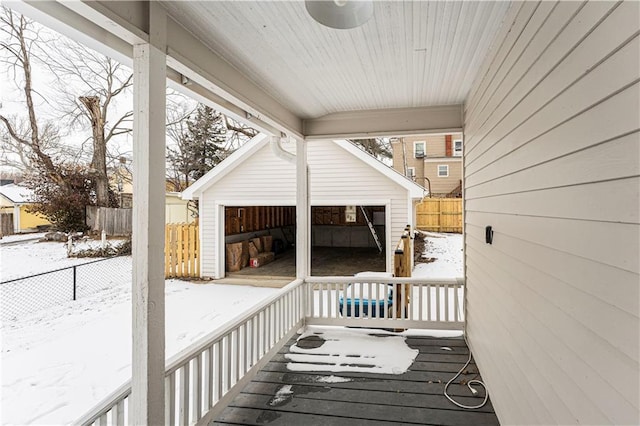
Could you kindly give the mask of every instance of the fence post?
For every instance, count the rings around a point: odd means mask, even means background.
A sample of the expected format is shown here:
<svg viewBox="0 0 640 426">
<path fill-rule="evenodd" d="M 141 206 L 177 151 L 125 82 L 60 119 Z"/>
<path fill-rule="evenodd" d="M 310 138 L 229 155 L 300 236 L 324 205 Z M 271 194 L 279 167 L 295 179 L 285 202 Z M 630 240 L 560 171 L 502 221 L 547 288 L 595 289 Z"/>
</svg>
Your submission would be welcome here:
<svg viewBox="0 0 640 426">
<path fill-rule="evenodd" d="M 73 266 L 73 301 L 76 301 L 77 287 L 77 266 Z"/>
</svg>

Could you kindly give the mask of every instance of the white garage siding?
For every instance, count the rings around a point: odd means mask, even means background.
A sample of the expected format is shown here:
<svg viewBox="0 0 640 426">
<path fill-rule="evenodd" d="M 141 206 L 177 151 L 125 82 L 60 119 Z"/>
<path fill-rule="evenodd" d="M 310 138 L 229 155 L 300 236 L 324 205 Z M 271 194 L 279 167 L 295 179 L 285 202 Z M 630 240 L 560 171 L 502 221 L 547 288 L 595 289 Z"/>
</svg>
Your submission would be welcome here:
<svg viewBox="0 0 640 426">
<path fill-rule="evenodd" d="M 310 183 L 311 205 L 321 206 L 346 205 L 384 205 L 391 209 L 390 217 L 387 221 L 391 226 L 391 234 L 387 246 L 387 269 L 392 270 L 391 257 L 388 253 L 393 253 L 393 245 L 400 237 L 405 226 L 413 220 L 407 209 L 410 203 L 407 189 L 394 182 L 335 143 L 328 141 L 308 141 L 308 161 L 310 173 Z M 201 196 L 201 224 L 202 272 L 203 276 L 222 277 L 225 270 L 218 270 L 219 261 L 216 257 L 218 218 L 216 211 L 216 205 L 237 205 L 258 206 L 263 205 L 286 206 L 294 206 L 296 198 L 295 165 L 276 156 L 269 145 L 265 145 L 205 191 Z"/>
<path fill-rule="evenodd" d="M 640 139 L 639 135 L 640 69 L 640 3 L 578 2 L 514 3 L 497 40 L 465 108 L 465 202 L 467 302 L 467 332 L 475 358 L 490 389 L 496 412 L 502 424 L 639 424 L 639 237 Z M 484 231 L 488 224 L 495 230 L 493 246 L 485 244 Z"/>
</svg>

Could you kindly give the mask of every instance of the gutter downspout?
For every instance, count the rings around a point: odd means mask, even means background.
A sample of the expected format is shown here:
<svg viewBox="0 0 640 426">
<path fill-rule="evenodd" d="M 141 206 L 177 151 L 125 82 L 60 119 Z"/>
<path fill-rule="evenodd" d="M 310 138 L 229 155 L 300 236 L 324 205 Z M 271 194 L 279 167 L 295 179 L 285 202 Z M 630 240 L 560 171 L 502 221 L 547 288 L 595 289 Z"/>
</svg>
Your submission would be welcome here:
<svg viewBox="0 0 640 426">
<path fill-rule="evenodd" d="M 287 151 L 282 147 L 281 142 L 282 138 L 277 136 L 271 136 L 270 143 L 271 149 L 274 154 L 279 158 L 284 160 L 295 165 L 296 161 L 296 155 L 291 153 Z"/>
<path fill-rule="evenodd" d="M 431 184 L 429 178 L 426 176 L 424 176 L 424 178 L 428 185 L 428 190 L 429 194 L 428 195 L 430 199 L 432 197 L 431 190 Z"/>
</svg>

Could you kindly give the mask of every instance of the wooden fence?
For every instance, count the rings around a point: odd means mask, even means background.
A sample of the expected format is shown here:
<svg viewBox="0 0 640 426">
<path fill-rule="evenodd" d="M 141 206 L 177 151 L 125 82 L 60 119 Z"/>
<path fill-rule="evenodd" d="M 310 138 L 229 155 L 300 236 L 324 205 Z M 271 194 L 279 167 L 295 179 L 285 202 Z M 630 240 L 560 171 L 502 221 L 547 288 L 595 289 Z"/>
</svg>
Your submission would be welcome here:
<svg viewBox="0 0 640 426">
<path fill-rule="evenodd" d="M 132 234 L 132 209 L 115 208 L 111 208 L 91 206 L 86 206 L 86 224 L 91 230 L 99 232 L 103 230 L 110 236 L 123 236 Z"/>
<path fill-rule="evenodd" d="M 445 232 L 462 233 L 462 198 L 426 198 L 416 206 L 416 228 L 424 231 Z"/>
<path fill-rule="evenodd" d="M 0 236 L 10 235 L 14 235 L 13 213 L 0 213 Z"/>
<path fill-rule="evenodd" d="M 200 277 L 200 256 L 199 229 L 197 224 L 193 223 L 191 224 L 167 224 L 165 227 L 165 278 L 181 278 L 185 277 L 196 278 Z"/>
</svg>

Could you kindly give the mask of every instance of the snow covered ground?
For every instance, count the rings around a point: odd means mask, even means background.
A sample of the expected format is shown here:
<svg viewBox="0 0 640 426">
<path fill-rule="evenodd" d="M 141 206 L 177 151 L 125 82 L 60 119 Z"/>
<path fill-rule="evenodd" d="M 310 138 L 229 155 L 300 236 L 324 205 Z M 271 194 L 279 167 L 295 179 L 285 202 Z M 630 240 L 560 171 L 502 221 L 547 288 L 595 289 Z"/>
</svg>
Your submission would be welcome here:
<svg viewBox="0 0 640 426">
<path fill-rule="evenodd" d="M 72 422 L 131 377 L 131 306 L 130 277 L 113 281 L 109 287 L 75 301 L 70 301 L 4 322 L 1 327 L 2 349 L 0 374 L 2 386 L 0 423 L 17 425 L 34 424 L 58 425 Z M 195 284 L 169 279 L 166 283 L 166 357 L 170 357 L 221 325 L 231 320 L 273 293 L 277 289 L 207 284 Z M 76 259 L 66 259 L 66 250 L 61 243 L 29 243 L 2 246 L 2 276 L 22 276 L 75 263 Z M 131 258 L 121 258 L 118 276 L 131 277 Z"/>
<path fill-rule="evenodd" d="M 433 262 L 416 264 L 413 271 L 412 276 L 417 277 L 442 278 L 452 278 L 463 277 L 463 234 L 457 234 L 422 232 L 426 236 L 425 243 L 425 249 L 423 253 L 423 258 L 428 258 L 435 259 Z"/>
</svg>

